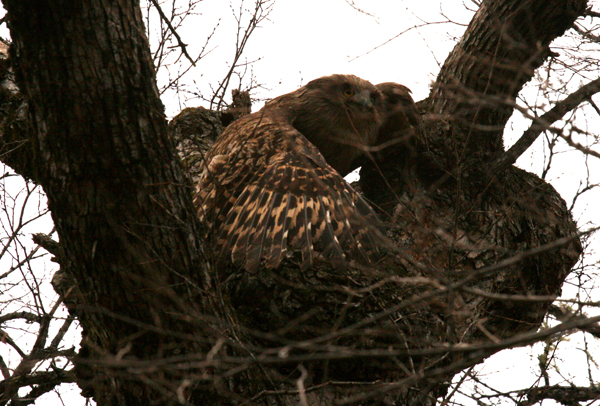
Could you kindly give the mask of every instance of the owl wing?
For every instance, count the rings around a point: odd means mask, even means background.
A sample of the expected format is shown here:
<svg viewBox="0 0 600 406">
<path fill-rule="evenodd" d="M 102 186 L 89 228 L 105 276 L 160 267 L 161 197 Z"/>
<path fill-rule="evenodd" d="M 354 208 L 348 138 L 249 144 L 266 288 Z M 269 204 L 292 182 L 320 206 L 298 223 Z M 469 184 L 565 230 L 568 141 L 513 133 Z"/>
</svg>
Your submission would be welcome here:
<svg viewBox="0 0 600 406">
<path fill-rule="evenodd" d="M 332 168 L 326 162 L 316 147 L 291 126 L 273 119 L 273 113 L 266 117 L 249 119 L 247 124 L 253 124 L 252 134 L 240 148 L 239 137 L 226 136 L 221 148 L 230 147 L 212 156 L 212 179 L 219 184 L 213 194 L 210 189 L 203 194 L 211 197 L 200 203 L 205 216 L 210 213 L 214 223 L 211 231 L 216 252 L 222 257 L 229 255 L 234 262 L 242 264 L 247 270 L 254 270 L 262 263 L 269 268 L 277 267 L 287 252 L 302 252 L 302 267 L 308 267 L 317 257 L 336 264 L 346 264 L 353 260 L 367 264 L 379 246 L 386 244 L 387 240 L 379 230 L 380 224 L 376 215 L 366 201 Z M 233 132 L 237 133 L 251 130 L 246 124 Z"/>
</svg>

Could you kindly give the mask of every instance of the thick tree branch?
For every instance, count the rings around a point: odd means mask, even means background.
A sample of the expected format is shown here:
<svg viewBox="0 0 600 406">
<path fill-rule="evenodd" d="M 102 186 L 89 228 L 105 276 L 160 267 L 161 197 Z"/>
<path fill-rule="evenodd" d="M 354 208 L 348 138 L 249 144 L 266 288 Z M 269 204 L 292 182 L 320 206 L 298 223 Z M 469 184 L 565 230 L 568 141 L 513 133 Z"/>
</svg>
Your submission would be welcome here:
<svg viewBox="0 0 600 406">
<path fill-rule="evenodd" d="M 549 45 L 552 40 L 563 34 L 586 9 L 586 0 L 567 0 L 559 2 L 548 2 L 544 0 L 515 1 L 511 0 L 484 0 L 470 24 L 468 29 L 445 62 L 438 77 L 431 94 L 430 112 L 444 117 L 452 123 L 451 137 L 455 144 L 456 160 L 475 154 L 484 160 L 488 155 L 496 156 L 503 152 L 502 135 L 504 127 L 513 110 L 513 101 L 525 83 L 531 79 L 535 71 L 551 53 Z M 505 100 L 504 103 L 486 103 L 487 100 Z"/>
<path fill-rule="evenodd" d="M 496 343 L 492 343 L 469 345 L 449 345 L 446 351 L 453 352 L 465 352 L 468 356 L 449 365 L 433 369 L 429 371 L 417 373 L 409 377 L 390 384 L 383 384 L 376 390 L 378 394 L 399 389 L 408 385 L 414 384 L 414 382 L 427 376 L 428 379 L 444 378 L 450 372 L 457 373 L 464 369 L 481 361 L 502 349 L 515 348 L 535 343 L 551 337 L 558 333 L 566 331 L 573 328 L 580 328 L 587 325 L 598 323 L 600 316 L 589 318 L 585 318 L 564 322 L 557 326 L 541 330 L 537 332 L 519 335 Z M 346 399 L 338 404 L 349 404 L 372 397 L 375 394 L 364 391 L 363 393 Z M 544 399 L 543 396 L 538 399 Z"/>
<path fill-rule="evenodd" d="M 0 404 L 6 404 L 6 400 L 19 401 L 14 404 L 32 404 L 40 396 L 52 390 L 57 386 L 64 383 L 71 383 L 75 382 L 75 375 L 70 371 L 56 370 L 54 371 L 41 371 L 28 375 L 11 377 L 0 382 Z M 17 389 L 29 387 L 27 386 L 35 386 L 25 398 L 17 397 Z M 10 392 L 13 396 L 8 396 Z M 27 402 L 28 398 L 32 402 Z"/>
<path fill-rule="evenodd" d="M 553 315 L 559 321 L 563 322 L 571 320 L 578 320 L 587 319 L 587 316 L 583 315 L 577 314 L 571 310 L 565 307 L 560 307 L 555 305 L 551 305 L 549 309 L 549 314 Z M 592 335 L 597 338 L 600 338 L 600 325 L 597 323 L 591 323 L 579 327 L 580 330 L 588 333 Z"/>
<path fill-rule="evenodd" d="M 563 117 L 568 112 L 573 110 L 583 102 L 590 99 L 592 95 L 600 92 L 600 78 L 586 84 L 563 100 L 556 103 L 554 107 L 539 117 L 532 118 L 533 122 L 531 126 L 527 129 L 519 139 L 493 166 L 492 172 L 497 173 L 504 170 L 509 166 L 515 163 L 518 158 L 531 146 L 542 132 L 550 128 L 552 124 Z"/>
<path fill-rule="evenodd" d="M 524 390 L 519 392 L 519 395 L 526 397 L 526 401 L 519 402 L 517 406 L 532 406 L 544 400 L 551 399 L 563 405 L 572 406 L 579 405 L 583 402 L 593 401 L 600 398 L 600 390 L 596 387 L 591 387 L 563 386 L 555 385 L 553 386 L 535 387 L 535 388 Z"/>
<path fill-rule="evenodd" d="M 41 233 L 37 233 L 32 235 L 33 242 L 37 244 L 54 256 L 53 260 L 58 263 L 64 262 L 64 254 L 60 245 L 57 241 L 53 240 L 49 235 Z"/>
<path fill-rule="evenodd" d="M 596 17 L 600 17 L 600 12 L 597 12 L 591 9 L 591 6 L 585 13 L 586 16 Z"/>
</svg>

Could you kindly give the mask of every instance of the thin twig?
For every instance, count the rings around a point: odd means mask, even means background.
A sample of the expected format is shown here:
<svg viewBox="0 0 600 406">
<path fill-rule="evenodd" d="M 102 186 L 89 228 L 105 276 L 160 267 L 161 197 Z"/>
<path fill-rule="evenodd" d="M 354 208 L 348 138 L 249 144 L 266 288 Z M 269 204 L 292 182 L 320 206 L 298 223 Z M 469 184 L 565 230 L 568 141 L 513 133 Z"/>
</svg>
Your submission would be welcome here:
<svg viewBox="0 0 600 406">
<path fill-rule="evenodd" d="M 150 0 L 157 10 L 161 18 L 167 25 L 177 40 L 178 45 L 181 49 L 183 53 L 193 66 L 196 66 L 195 62 L 187 52 L 187 46 L 182 40 L 175 29 L 172 25 L 170 21 L 164 13 L 157 0 Z"/>
</svg>

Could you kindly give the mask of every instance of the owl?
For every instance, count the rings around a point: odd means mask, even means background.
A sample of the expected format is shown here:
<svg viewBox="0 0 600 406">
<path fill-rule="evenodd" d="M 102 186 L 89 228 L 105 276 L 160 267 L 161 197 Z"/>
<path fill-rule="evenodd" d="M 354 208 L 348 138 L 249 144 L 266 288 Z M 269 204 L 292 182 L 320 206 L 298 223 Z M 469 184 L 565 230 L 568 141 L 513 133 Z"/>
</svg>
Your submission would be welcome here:
<svg viewBox="0 0 600 406">
<path fill-rule="evenodd" d="M 342 177 L 356 167 L 355 161 L 375 142 L 382 122 L 383 100 L 381 92 L 369 82 L 352 75 L 333 75 L 316 79 L 295 91 L 273 99 L 258 112 L 244 116 L 228 126 L 205 156 L 203 171 L 197 184 L 194 201 L 200 217 L 208 228 L 209 241 L 218 259 L 228 258 L 251 272 L 261 266 L 275 269 L 285 257 L 301 252 L 301 267 L 308 267 L 316 260 L 324 260 L 336 265 L 371 262 L 374 253 L 387 243 L 378 218 L 369 205 Z"/>
</svg>

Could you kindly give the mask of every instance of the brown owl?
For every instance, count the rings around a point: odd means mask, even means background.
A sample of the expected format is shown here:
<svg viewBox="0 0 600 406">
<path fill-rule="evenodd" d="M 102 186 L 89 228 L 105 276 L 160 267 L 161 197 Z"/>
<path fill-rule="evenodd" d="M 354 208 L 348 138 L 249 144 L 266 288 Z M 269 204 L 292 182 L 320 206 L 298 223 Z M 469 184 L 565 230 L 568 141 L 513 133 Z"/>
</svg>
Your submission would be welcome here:
<svg viewBox="0 0 600 406">
<path fill-rule="evenodd" d="M 197 186 L 195 200 L 200 216 L 208 226 L 215 251 L 219 257 L 229 257 L 249 270 L 255 270 L 261 263 L 268 268 L 277 267 L 287 253 L 302 252 L 302 267 L 309 266 L 316 257 L 334 263 L 345 264 L 352 261 L 368 262 L 372 251 L 388 241 L 379 231 L 377 217 L 369 206 L 341 176 L 352 170 L 352 161 L 364 151 L 364 147 L 375 141 L 380 124 L 381 94 L 372 84 L 352 75 L 333 75 L 314 80 L 298 90 L 272 100 L 259 112 L 245 116 L 230 125 L 207 153 L 204 171 Z"/>
<path fill-rule="evenodd" d="M 364 80 L 352 75 L 333 75 L 316 79 L 295 91 L 275 98 L 265 105 L 264 109 L 278 108 L 289 112 L 292 126 L 305 136 L 310 142 L 318 148 L 328 164 L 344 176 L 359 166 L 355 164 L 357 158 L 365 153 L 376 141 L 378 130 L 383 119 L 380 115 L 385 108 L 383 97 L 376 87 Z"/>
<path fill-rule="evenodd" d="M 390 82 L 386 82 L 376 85 L 382 94 L 383 98 L 383 111 L 381 115 L 383 122 L 380 128 L 376 143 L 377 145 L 374 149 L 381 155 L 387 152 L 396 154 L 403 151 L 403 160 L 407 160 L 406 154 L 412 153 L 414 139 L 421 125 L 421 117 L 410 94 L 411 90 L 400 84 Z"/>
</svg>

